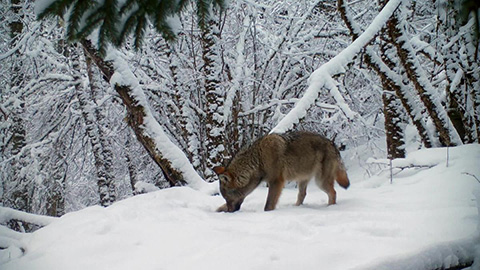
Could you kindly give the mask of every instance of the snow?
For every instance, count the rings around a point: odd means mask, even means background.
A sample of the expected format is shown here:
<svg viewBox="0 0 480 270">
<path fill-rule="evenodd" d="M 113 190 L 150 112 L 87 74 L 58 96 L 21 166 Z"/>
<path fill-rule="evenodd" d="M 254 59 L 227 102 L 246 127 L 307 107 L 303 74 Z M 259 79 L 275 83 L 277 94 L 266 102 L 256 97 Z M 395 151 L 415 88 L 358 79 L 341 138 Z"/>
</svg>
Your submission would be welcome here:
<svg viewBox="0 0 480 270">
<path fill-rule="evenodd" d="M 34 12 L 37 16 L 38 15 L 45 11 L 46 8 L 53 4 L 56 0 L 36 0 L 35 3 Z"/>
<path fill-rule="evenodd" d="M 320 91 L 325 87 L 329 89 L 329 93 L 335 100 L 337 104 L 350 121 L 362 117 L 357 113 L 352 111 L 337 88 L 337 83 L 332 77 L 344 72 L 346 67 L 357 55 L 365 45 L 369 43 L 382 28 L 402 1 L 400 0 L 393 0 L 388 2 L 379 14 L 375 18 L 369 26 L 355 41 L 333 58 L 312 73 L 309 79 L 309 86 L 300 100 L 290 112 L 272 129 L 271 133 L 280 133 L 285 132 L 292 128 L 299 120 L 305 116 L 308 109 L 315 102 Z"/>
<path fill-rule="evenodd" d="M 16 220 L 20 220 L 39 225 L 44 226 L 45 226 L 53 222 L 56 219 L 53 217 L 43 216 L 32 214 L 26 213 L 12 209 L 0 206 L 0 224 L 3 224 L 12 219 Z"/>
<path fill-rule="evenodd" d="M 432 109 L 437 111 L 438 118 L 444 123 L 446 123 L 448 128 L 449 136 L 453 144 L 457 145 L 461 145 L 462 141 L 450 118 L 448 116 L 447 112 L 442 105 L 443 99 L 439 98 L 440 95 L 432 85 L 428 78 L 428 74 L 423 68 L 418 60 L 415 55 L 415 52 L 409 39 L 401 32 L 401 34 L 398 40 L 399 43 L 403 42 L 402 48 L 408 53 L 408 57 L 413 70 L 416 74 L 417 82 L 426 92 L 421 95 L 429 97 L 433 105 Z M 402 2 L 402 5 L 400 5 L 400 17 L 402 17 L 402 12 L 404 14 L 408 14 L 408 10 L 406 6 L 407 2 Z M 408 25 L 404 25 L 406 20 L 400 20 L 401 27 L 407 29 Z"/>
<path fill-rule="evenodd" d="M 115 72 L 110 79 L 111 86 L 120 85 L 129 86 L 132 90 L 130 94 L 144 109 L 145 116 L 144 117 L 143 128 L 145 133 L 154 140 L 158 150 L 165 158 L 171 162 L 172 167 L 180 171 L 185 177 L 186 182 L 192 187 L 198 190 L 201 190 L 209 194 L 218 193 L 218 188 L 209 183 L 203 181 L 181 149 L 170 140 L 162 127 L 154 117 L 142 88 L 140 84 L 119 51 L 110 46 L 105 61 L 111 61 L 114 67 Z"/>
<path fill-rule="evenodd" d="M 137 181 L 139 182 L 136 182 L 134 187 L 135 189 L 135 194 L 140 194 L 152 192 L 157 191 L 160 189 L 153 184 L 141 181 Z"/>
<path fill-rule="evenodd" d="M 448 168 L 446 148 L 428 149 L 409 153 L 404 162 L 408 164 L 428 164 L 432 167 L 404 170 L 396 174 L 392 184 L 386 171 L 364 180 L 359 168 L 355 168 L 345 156 L 352 184 L 348 190 L 337 188 L 337 205 L 327 206 L 327 195 L 313 185 L 309 186 L 305 205 L 295 208 L 296 188 L 285 188 L 276 211 L 263 212 L 267 191 L 263 185 L 247 197 L 240 211 L 233 213 L 216 213 L 216 208 L 225 202 L 221 196 L 212 196 L 189 187 L 170 188 L 136 196 L 116 203 L 107 208 L 96 206 L 69 213 L 31 234 L 23 234 L 15 238 L 25 250 L 25 254 L 11 254 L 9 261 L 0 266 L 2 270 L 103 269 L 176 269 L 344 269 L 431 269 L 470 260 L 480 251 L 474 247 L 480 243 L 478 202 L 474 199 L 480 194 L 480 183 L 475 177 L 480 177 L 480 145 L 465 145 L 449 149 Z M 1 250 L 2 258 L 11 250 Z"/>
<path fill-rule="evenodd" d="M 236 93 L 241 89 L 242 83 L 241 78 L 245 78 L 244 73 L 245 73 L 244 68 L 245 58 L 244 54 L 245 46 L 245 36 L 247 35 L 248 27 L 250 24 L 250 17 L 245 16 L 243 23 L 243 31 L 240 33 L 236 47 L 236 63 L 235 74 L 232 85 L 227 91 L 227 92 L 224 104 L 223 113 L 224 121 L 223 121 L 225 128 L 230 119 L 230 115 L 232 111 L 233 101 Z"/>
<path fill-rule="evenodd" d="M 167 16 L 165 20 L 167 24 L 175 35 L 177 35 L 181 32 L 182 28 L 181 22 L 179 16 L 177 15 L 173 15 L 171 16 Z"/>
</svg>

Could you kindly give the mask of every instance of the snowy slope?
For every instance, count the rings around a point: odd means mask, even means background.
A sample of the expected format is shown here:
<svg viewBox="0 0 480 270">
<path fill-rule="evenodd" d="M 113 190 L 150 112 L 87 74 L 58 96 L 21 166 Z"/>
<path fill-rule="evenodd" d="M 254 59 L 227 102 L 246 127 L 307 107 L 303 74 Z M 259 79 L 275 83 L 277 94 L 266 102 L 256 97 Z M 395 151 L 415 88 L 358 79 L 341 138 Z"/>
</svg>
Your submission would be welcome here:
<svg viewBox="0 0 480 270">
<path fill-rule="evenodd" d="M 26 247 L 25 255 L 0 265 L 1 270 L 55 270 L 156 269 L 324 269 L 429 269 L 456 264 L 474 256 L 475 244 L 479 241 L 477 228 L 479 217 L 474 193 L 480 194 L 480 183 L 473 176 L 480 177 L 480 145 L 468 145 L 450 149 L 449 167 L 445 163 L 446 149 L 429 149 L 412 153 L 403 163 L 408 164 L 428 164 L 431 168 L 397 170 L 391 185 L 388 171 L 367 180 L 355 181 L 356 175 L 350 175 L 353 184 L 347 191 L 337 187 L 337 205 L 326 207 L 327 195 L 310 185 L 304 206 L 295 207 L 296 189 L 287 187 L 283 192 L 277 211 L 263 212 L 267 189 L 262 186 L 249 196 L 238 213 L 216 213 L 215 209 L 225 201 L 219 196 L 210 196 L 187 187 L 173 188 L 137 196 L 117 203 L 108 208 L 92 207 L 68 214 L 36 232 L 21 239 Z"/>
</svg>

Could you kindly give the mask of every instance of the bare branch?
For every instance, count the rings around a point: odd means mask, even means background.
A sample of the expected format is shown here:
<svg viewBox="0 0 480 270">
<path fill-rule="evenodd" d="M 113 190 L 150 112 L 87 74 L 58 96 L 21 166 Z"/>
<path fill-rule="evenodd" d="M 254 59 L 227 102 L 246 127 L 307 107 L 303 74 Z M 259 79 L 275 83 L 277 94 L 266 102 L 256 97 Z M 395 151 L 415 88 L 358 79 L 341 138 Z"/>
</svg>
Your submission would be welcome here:
<svg viewBox="0 0 480 270">
<path fill-rule="evenodd" d="M 476 181 L 480 183 L 480 179 L 475 175 L 467 172 L 463 172 L 461 173 L 472 177 L 475 178 Z"/>
</svg>

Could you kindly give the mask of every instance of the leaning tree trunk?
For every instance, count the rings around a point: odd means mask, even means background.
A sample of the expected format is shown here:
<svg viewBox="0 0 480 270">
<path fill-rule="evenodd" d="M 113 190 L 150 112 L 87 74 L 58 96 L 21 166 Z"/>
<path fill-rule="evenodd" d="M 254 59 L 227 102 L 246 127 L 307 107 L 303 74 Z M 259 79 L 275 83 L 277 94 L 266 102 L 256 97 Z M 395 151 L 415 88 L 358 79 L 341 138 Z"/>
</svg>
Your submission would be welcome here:
<svg viewBox="0 0 480 270">
<path fill-rule="evenodd" d="M 100 200 L 100 204 L 105 207 L 111 205 L 116 199 L 116 195 L 112 164 L 112 153 L 107 148 L 104 135 L 99 125 L 98 113 L 93 101 L 84 85 L 85 78 L 82 77 L 82 72 L 89 68 L 82 68 L 80 53 L 80 48 L 72 45 L 70 55 L 72 63 L 72 74 L 75 82 L 76 94 L 81 112 L 85 123 L 86 132 L 91 144 L 94 160 L 97 179 L 97 183 Z"/>
<path fill-rule="evenodd" d="M 447 109 L 448 115 L 462 140 L 465 142 L 471 141 L 472 130 L 474 129 L 474 125 L 468 122 L 467 114 L 465 110 L 465 106 L 460 106 L 461 103 L 466 104 L 463 100 L 464 98 L 460 89 L 462 85 L 468 86 L 465 80 L 465 73 L 463 72 L 460 57 L 461 46 L 460 41 L 460 36 L 452 37 L 457 40 L 452 41 L 448 34 L 454 31 L 454 26 L 445 21 L 443 22 L 439 22 L 439 27 L 443 26 L 441 30 L 446 34 L 444 46 L 443 44 L 444 52 L 444 63 L 443 63 L 445 72 L 447 85 L 446 84 Z"/>
<path fill-rule="evenodd" d="M 405 158 L 405 144 L 403 130 L 400 125 L 402 119 L 401 114 L 402 110 L 398 107 L 398 99 L 402 100 L 405 104 L 405 98 L 402 99 L 402 95 L 396 96 L 400 92 L 401 87 L 380 68 L 372 59 L 372 58 L 380 61 L 370 48 L 367 48 L 365 58 L 367 65 L 374 70 L 381 79 L 383 90 L 382 98 L 384 110 L 386 138 L 387 146 L 387 153 L 389 158 Z M 356 25 L 352 18 L 349 15 L 346 9 L 345 2 L 342 0 L 337 0 L 337 6 L 342 18 L 350 32 L 353 40 L 357 39 L 360 33 L 358 33 Z"/>
<path fill-rule="evenodd" d="M 414 86 L 429 115 L 431 118 L 439 138 L 440 144 L 444 146 L 456 145 L 463 144 L 449 117 L 445 109 L 435 96 L 435 92 L 416 56 L 411 44 L 409 42 L 409 38 L 406 34 L 405 23 L 399 21 L 402 17 L 404 21 L 406 17 L 404 10 L 405 8 L 403 3 L 391 18 L 387 24 L 389 35 L 397 51 L 400 62 L 406 71 L 407 76 Z"/>
<path fill-rule="evenodd" d="M 390 61 L 387 55 L 387 48 L 382 47 L 382 57 L 378 56 L 371 47 L 367 46 L 366 49 L 365 61 L 377 74 L 380 78 L 384 89 L 390 90 L 394 91 L 396 96 L 400 101 L 408 116 L 416 128 L 425 147 L 429 148 L 433 146 L 433 140 L 427 131 L 426 123 L 424 122 L 421 114 L 417 107 L 422 105 L 417 102 L 409 93 L 410 89 L 402 83 L 402 76 L 398 74 L 398 69 L 394 70 L 396 65 Z M 338 0 L 338 8 L 342 18 L 350 31 L 351 35 L 355 39 L 361 34 L 358 26 L 349 15 L 343 0 Z M 389 45 L 388 36 L 384 35 L 383 37 Z M 392 132 L 392 137 L 393 137 L 396 132 Z"/>
<path fill-rule="evenodd" d="M 365 58 L 367 64 L 377 73 L 381 80 L 384 89 L 394 90 L 396 96 L 400 101 L 402 105 L 416 129 L 425 147 L 429 148 L 434 146 L 435 138 L 429 133 L 421 111 L 420 107 L 425 106 L 413 96 L 409 87 L 403 83 L 403 77 L 401 74 L 406 72 L 401 70 L 401 65 L 393 63 L 391 58 L 393 47 L 393 43 L 388 33 L 384 33 L 381 38 L 385 43 L 381 48 L 381 57 L 378 57 L 371 47 L 367 47 Z M 355 40 L 360 33 L 360 29 L 348 14 L 344 0 L 338 0 L 338 8 L 343 19 Z M 398 131 L 387 131 L 395 126 L 387 123 L 390 120 L 386 120 L 387 141 L 391 141 Z M 391 22 L 397 18 L 392 18 L 386 25 L 398 24 L 398 21 Z M 401 147 L 399 143 L 398 145 L 389 147 L 389 151 L 394 152 L 396 147 Z M 392 114 L 384 116 L 390 118 L 396 118 Z M 384 105 L 391 102 L 386 100 L 384 94 Z M 381 5 L 385 5 L 388 1 L 382 1 Z"/>
<path fill-rule="evenodd" d="M 105 119 L 105 115 L 100 110 L 95 100 L 98 93 L 98 90 L 95 84 L 95 79 L 93 75 L 93 71 L 92 60 L 88 56 L 84 49 L 82 51 L 85 57 L 86 67 L 90 90 L 90 94 L 85 96 L 89 102 L 91 109 L 86 112 L 89 114 L 96 120 L 94 124 L 98 133 L 98 140 L 102 161 L 105 178 L 106 179 L 105 186 L 102 190 L 108 191 L 103 198 L 100 192 L 101 201 L 105 202 L 105 206 L 102 202 L 103 207 L 113 203 L 116 199 L 116 193 L 115 176 L 113 160 L 114 159 L 111 147 L 111 142 L 109 142 L 105 132 L 102 127 L 101 123 L 104 123 Z"/>
<path fill-rule="evenodd" d="M 458 16 L 458 10 L 453 7 L 453 3 L 450 3 L 438 9 L 445 9 L 437 14 L 437 31 L 444 35 L 444 39 L 440 41 L 443 58 L 443 62 L 446 78 L 447 111 L 450 118 L 464 143 L 480 142 L 480 117 L 478 113 L 479 103 L 478 93 L 480 92 L 479 75 L 480 72 L 477 55 L 478 44 L 475 40 L 474 33 L 468 30 L 467 26 L 459 27 Z M 475 18 L 471 18 L 467 24 L 478 23 Z"/>
<path fill-rule="evenodd" d="M 144 147 L 149 155 L 161 169 L 166 180 L 173 186 L 186 183 L 181 172 L 173 167 L 170 161 L 163 156 L 162 152 L 157 149 L 156 144 L 154 140 L 144 126 L 145 117 L 146 117 L 145 109 L 135 98 L 134 89 L 128 85 L 123 85 L 116 83 L 113 87 L 119 95 L 126 107 L 127 113 L 127 122 L 134 132 L 137 139 Z M 105 80 L 109 82 L 115 72 L 112 61 L 105 61 L 99 54 L 90 41 L 86 40 L 82 40 L 81 43 L 91 59 L 93 60 L 104 76 Z"/>
</svg>

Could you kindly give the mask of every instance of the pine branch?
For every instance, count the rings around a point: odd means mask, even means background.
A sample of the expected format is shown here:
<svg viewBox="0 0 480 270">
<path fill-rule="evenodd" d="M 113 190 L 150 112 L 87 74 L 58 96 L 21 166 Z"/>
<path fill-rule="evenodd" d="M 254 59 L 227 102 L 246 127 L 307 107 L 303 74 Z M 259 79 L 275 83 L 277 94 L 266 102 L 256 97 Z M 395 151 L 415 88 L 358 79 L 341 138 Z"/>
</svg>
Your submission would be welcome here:
<svg viewBox="0 0 480 270">
<path fill-rule="evenodd" d="M 56 0 L 39 13 L 38 19 L 44 19 L 48 17 L 58 16 L 62 17 L 70 10 L 67 23 L 67 38 L 70 42 L 83 40 L 95 30 L 99 29 L 98 41 L 97 45 L 101 54 L 104 55 L 108 44 L 112 44 L 118 47 L 124 43 L 130 34 L 133 34 L 135 48 L 139 49 L 142 44 L 146 29 L 149 25 L 149 21 L 153 24 L 154 28 L 167 40 L 175 40 L 176 34 L 168 22 L 169 18 L 179 14 L 189 1 L 187 0 L 136 0 L 126 1 L 120 6 L 117 0 L 106 0 L 101 4 L 95 1 L 65 0 Z M 196 0 L 197 6 L 198 24 L 203 29 L 206 25 L 212 4 L 221 8 L 225 8 L 225 0 Z"/>
<path fill-rule="evenodd" d="M 66 33 L 67 38 L 69 41 L 73 41 L 77 39 L 79 34 L 80 24 L 82 18 L 87 11 L 92 10 L 98 10 L 98 3 L 89 1 L 75 1 L 69 17 L 68 19 Z M 93 14 L 98 14 L 97 12 L 93 12 Z M 60 14 L 64 15 L 65 11 Z"/>
<path fill-rule="evenodd" d="M 59 0 L 53 2 L 37 15 L 37 19 L 40 20 L 53 17 L 62 16 L 72 4 L 73 0 Z M 89 1 L 84 1 L 87 2 Z"/>
</svg>

